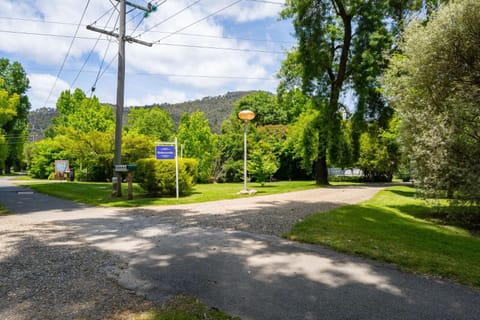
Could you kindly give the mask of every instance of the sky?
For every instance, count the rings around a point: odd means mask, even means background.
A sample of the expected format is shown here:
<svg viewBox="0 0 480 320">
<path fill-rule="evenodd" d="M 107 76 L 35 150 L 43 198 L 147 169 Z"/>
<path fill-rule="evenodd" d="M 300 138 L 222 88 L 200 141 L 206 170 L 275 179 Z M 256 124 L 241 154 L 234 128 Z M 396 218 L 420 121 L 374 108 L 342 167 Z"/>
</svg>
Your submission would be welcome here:
<svg viewBox="0 0 480 320">
<path fill-rule="evenodd" d="M 150 2 L 159 6 L 145 18 L 143 11 L 127 6 L 127 35 L 146 42 L 153 43 L 152 47 L 134 43 L 126 43 L 125 107 L 188 101 L 210 96 L 222 95 L 230 91 L 249 90 L 264 90 L 275 93 L 278 82 L 276 75 L 287 50 L 295 44 L 291 22 L 279 19 L 279 13 L 283 7 L 283 0 L 159 0 Z M 20 62 L 27 73 L 31 87 L 27 93 L 33 110 L 43 107 L 54 107 L 57 99 L 62 91 L 80 88 L 89 96 L 93 93 L 104 103 L 115 104 L 116 96 L 118 42 L 116 38 L 86 29 L 87 25 L 118 33 L 118 0 L 0 0 L 0 57 Z M 149 3 L 144 0 L 130 0 L 131 3 L 146 7 Z"/>
</svg>

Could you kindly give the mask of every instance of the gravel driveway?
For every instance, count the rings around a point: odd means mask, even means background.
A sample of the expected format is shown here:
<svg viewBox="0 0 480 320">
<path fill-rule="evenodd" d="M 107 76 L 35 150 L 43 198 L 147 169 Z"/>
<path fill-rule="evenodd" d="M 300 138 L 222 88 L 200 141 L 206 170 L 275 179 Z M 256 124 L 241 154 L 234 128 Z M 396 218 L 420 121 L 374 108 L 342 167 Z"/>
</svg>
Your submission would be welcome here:
<svg viewBox="0 0 480 320">
<path fill-rule="evenodd" d="M 358 186 L 336 187 L 309 190 L 265 196 L 257 196 L 240 199 L 201 203 L 188 205 L 166 206 L 154 206 L 124 211 L 131 212 L 147 216 L 156 216 L 163 222 L 185 227 L 213 227 L 228 230 L 236 230 L 254 233 L 280 236 L 289 231 L 298 222 L 312 213 L 325 212 L 341 206 L 362 202 L 370 198 L 386 185 L 372 186 Z"/>
<path fill-rule="evenodd" d="M 21 214 L 0 217 L 0 319 L 16 320 L 31 319 L 91 319 L 122 318 L 123 311 L 137 311 L 152 307 L 154 303 L 118 285 L 118 279 L 112 276 L 112 270 L 122 270 L 127 268 L 128 262 L 118 256 L 91 246 L 85 240 L 86 236 L 80 236 L 75 232 L 76 226 L 66 223 L 71 219 L 98 218 L 117 214 L 131 216 L 158 217 L 158 222 L 179 227 L 211 227 L 276 235 L 286 232 L 298 221 L 311 213 L 330 210 L 335 207 L 368 199 L 381 188 L 363 187 L 335 189 L 312 190 L 268 196 L 251 196 L 243 199 L 213 202 L 190 205 L 162 206 L 131 209 L 97 209 L 85 207 L 33 193 L 14 187 L 8 181 L 1 179 L 0 198 L 2 204 Z M 62 210 L 69 214 L 61 214 Z"/>
<path fill-rule="evenodd" d="M 22 190 L 0 179 L 0 203 L 20 214 L 0 217 L 0 319 L 18 320 L 35 319 L 125 319 L 129 311 L 143 310 L 162 303 L 176 294 L 193 294 L 208 304 L 244 319 L 404 319 L 480 319 L 480 296 L 478 292 L 458 285 L 400 272 L 391 266 L 341 254 L 315 246 L 294 243 L 277 238 L 309 214 L 368 199 L 380 190 L 383 186 L 365 186 L 319 189 L 268 196 L 257 196 L 234 200 L 188 205 L 127 209 L 91 208 Z"/>
<path fill-rule="evenodd" d="M 68 228 L 47 224 L 26 225 L 9 222 L 4 217 L 0 219 L 0 320 L 53 319 L 123 319 L 127 312 L 142 311 L 152 307 L 153 303 L 118 285 L 116 280 L 111 278 L 109 271 L 112 268 L 126 268 L 126 264 L 116 256 L 90 246 L 80 239 Z"/>
</svg>

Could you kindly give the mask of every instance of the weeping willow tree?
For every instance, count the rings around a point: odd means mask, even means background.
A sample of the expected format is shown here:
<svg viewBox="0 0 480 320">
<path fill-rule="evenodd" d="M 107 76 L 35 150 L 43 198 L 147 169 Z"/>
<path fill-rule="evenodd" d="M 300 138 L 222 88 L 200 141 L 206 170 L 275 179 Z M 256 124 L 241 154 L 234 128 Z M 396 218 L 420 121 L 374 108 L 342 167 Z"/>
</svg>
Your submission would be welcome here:
<svg viewBox="0 0 480 320">
<path fill-rule="evenodd" d="M 430 12 L 436 8 L 439 1 L 399 0 L 382 1 L 348 0 L 287 0 L 286 7 L 281 14 L 283 18 L 292 20 L 298 44 L 289 54 L 280 71 L 279 75 L 282 80 L 278 90 L 280 95 L 291 90 L 301 89 L 310 99 L 312 107 L 308 112 L 316 111 L 316 116 L 310 118 L 310 124 L 304 126 L 308 132 L 314 130 L 315 134 L 304 135 L 305 139 L 300 139 L 300 143 L 312 144 L 299 149 L 305 150 L 302 158 L 314 160 L 309 164 L 307 160 L 305 165 L 314 167 L 317 184 L 328 184 L 327 160 L 334 161 L 340 153 L 338 149 L 342 144 L 337 141 L 341 138 L 342 110 L 346 109 L 342 102 L 342 96 L 348 93 L 356 99 L 356 110 L 352 121 L 355 127 L 352 129 L 354 158 L 358 156 L 358 140 L 366 120 L 374 118 L 379 121 L 380 125 L 387 126 L 393 113 L 383 99 L 379 89 L 379 79 L 388 65 L 387 54 L 395 49 L 395 40 L 401 32 L 405 20 L 411 18 L 415 12 Z"/>
</svg>

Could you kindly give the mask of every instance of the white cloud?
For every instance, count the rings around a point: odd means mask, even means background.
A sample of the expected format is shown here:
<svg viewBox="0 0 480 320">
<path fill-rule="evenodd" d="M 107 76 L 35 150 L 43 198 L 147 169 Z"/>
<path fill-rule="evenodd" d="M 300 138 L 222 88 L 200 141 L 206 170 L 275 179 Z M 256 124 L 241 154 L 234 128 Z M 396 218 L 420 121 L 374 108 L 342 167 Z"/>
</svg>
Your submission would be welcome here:
<svg viewBox="0 0 480 320">
<path fill-rule="evenodd" d="M 50 97 L 48 101 L 46 100 L 55 82 L 56 77 L 52 75 L 48 74 L 29 74 L 28 76 L 30 83 L 31 88 L 27 93 L 30 101 L 32 105 L 33 109 L 45 106 L 49 106 L 50 107 L 55 106 L 57 99 L 62 91 L 69 89 L 69 85 L 61 79 L 58 79 Z"/>
<path fill-rule="evenodd" d="M 282 7 L 274 4 L 246 1 L 242 1 L 208 19 L 201 20 L 212 13 L 231 4 L 234 0 L 202 1 L 177 15 L 174 15 L 191 4 L 192 0 L 177 0 L 166 2 L 141 23 L 135 35 L 148 30 L 140 39 L 147 41 L 156 41 L 172 32 L 178 31 L 151 48 L 128 42 L 126 56 L 127 84 L 126 93 L 127 105 L 173 102 L 197 98 L 201 94 L 212 96 L 234 90 L 273 89 L 276 81 L 263 81 L 278 70 L 281 55 L 270 53 L 261 53 L 254 50 L 281 51 L 280 46 L 264 42 L 241 40 L 250 36 L 267 39 L 271 31 L 268 27 L 262 28 L 249 22 L 270 18 L 271 25 L 275 25 L 275 19 Z M 50 89 L 55 77 L 49 74 L 57 74 L 70 45 L 71 38 L 39 36 L 39 33 L 73 36 L 86 2 L 75 0 L 0 0 L 0 25 L 0 29 L 18 32 L 33 32 L 38 35 L 17 34 L 1 32 L 0 55 L 23 63 L 31 82 L 30 99 L 34 107 L 42 107 Z M 49 103 L 53 106 L 59 93 L 69 87 L 93 46 L 99 34 L 88 30 L 82 25 Z M 105 41 L 108 36 L 102 35 L 89 61 L 75 84 L 86 92 L 90 91 L 106 48 L 110 45 L 104 68 L 116 54 L 117 46 L 115 39 L 109 38 L 111 42 Z M 117 14 L 108 0 L 91 1 L 83 24 L 95 23 L 96 27 L 114 30 L 114 22 Z M 116 94 L 116 61 L 114 61 L 107 74 L 100 78 L 95 93 L 102 101 L 111 103 Z M 127 16 L 129 34 L 137 25 L 141 18 L 137 9 Z M 28 20 L 5 19 L 1 16 L 6 16 Z M 236 51 L 221 48 L 243 49 L 247 51 Z M 191 27 L 181 30 L 196 21 Z"/>
<path fill-rule="evenodd" d="M 237 6 L 230 8 L 223 13 L 224 16 L 231 18 L 238 22 L 242 23 L 255 21 L 267 18 L 277 18 L 280 12 L 284 7 L 281 5 L 270 3 L 253 2 L 243 1 Z"/>
<path fill-rule="evenodd" d="M 189 98 L 185 92 L 181 91 L 166 89 L 162 89 L 157 92 L 155 91 L 151 94 L 146 95 L 138 98 L 127 98 L 126 105 L 129 106 L 136 106 L 151 105 L 157 103 L 176 103 L 185 101 Z"/>
</svg>

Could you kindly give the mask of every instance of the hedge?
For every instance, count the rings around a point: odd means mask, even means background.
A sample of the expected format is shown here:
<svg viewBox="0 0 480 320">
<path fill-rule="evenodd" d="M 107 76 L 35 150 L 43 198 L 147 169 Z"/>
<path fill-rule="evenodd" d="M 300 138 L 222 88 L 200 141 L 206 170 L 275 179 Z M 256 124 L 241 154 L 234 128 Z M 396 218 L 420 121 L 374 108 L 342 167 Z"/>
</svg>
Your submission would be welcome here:
<svg viewBox="0 0 480 320">
<path fill-rule="evenodd" d="M 137 170 L 135 174 L 135 181 L 146 191 L 148 195 L 154 196 L 165 195 L 170 195 L 174 196 L 176 193 L 175 168 L 175 160 L 157 160 L 153 158 L 148 158 L 146 159 L 141 159 L 137 161 Z M 179 191 L 180 195 L 186 195 L 190 193 L 192 189 L 193 183 L 196 179 L 198 168 L 198 162 L 194 159 L 179 159 Z"/>
</svg>

